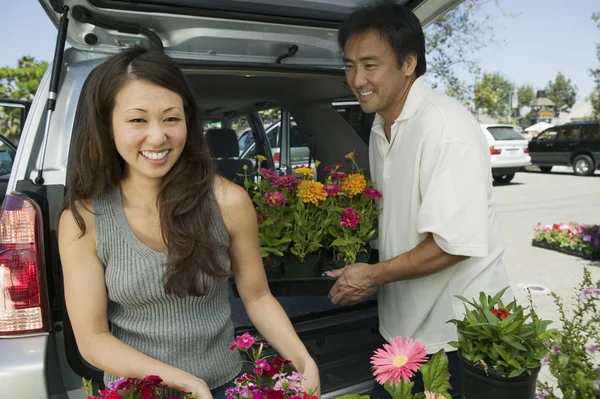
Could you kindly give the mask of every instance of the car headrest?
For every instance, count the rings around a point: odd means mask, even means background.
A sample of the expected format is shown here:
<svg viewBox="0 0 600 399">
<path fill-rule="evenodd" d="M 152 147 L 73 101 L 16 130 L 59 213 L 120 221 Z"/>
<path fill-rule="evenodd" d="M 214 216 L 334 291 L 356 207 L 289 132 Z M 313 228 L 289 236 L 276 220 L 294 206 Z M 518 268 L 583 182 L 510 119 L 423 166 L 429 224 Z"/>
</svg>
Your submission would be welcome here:
<svg viewBox="0 0 600 399">
<path fill-rule="evenodd" d="M 239 157 L 239 148 L 237 135 L 233 129 L 208 129 L 205 133 L 205 137 L 208 145 L 214 158 L 222 158 Z"/>
</svg>

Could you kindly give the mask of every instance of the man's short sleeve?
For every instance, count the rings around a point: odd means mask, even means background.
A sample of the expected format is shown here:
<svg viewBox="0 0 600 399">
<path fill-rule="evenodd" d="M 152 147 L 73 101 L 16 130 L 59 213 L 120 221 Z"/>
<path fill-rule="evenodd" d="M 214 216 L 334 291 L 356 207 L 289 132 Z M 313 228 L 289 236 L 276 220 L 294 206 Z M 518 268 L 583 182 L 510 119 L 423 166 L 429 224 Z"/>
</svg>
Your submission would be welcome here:
<svg viewBox="0 0 600 399">
<path fill-rule="evenodd" d="M 420 171 L 421 206 L 417 218 L 417 229 L 420 234 L 431 233 L 436 243 L 444 252 L 454 255 L 480 257 L 485 257 L 488 253 L 488 190 L 491 183 L 489 164 L 484 158 L 484 154 L 481 148 L 475 144 L 459 142 L 449 142 L 440 144 L 434 155 L 422 163 Z"/>
</svg>

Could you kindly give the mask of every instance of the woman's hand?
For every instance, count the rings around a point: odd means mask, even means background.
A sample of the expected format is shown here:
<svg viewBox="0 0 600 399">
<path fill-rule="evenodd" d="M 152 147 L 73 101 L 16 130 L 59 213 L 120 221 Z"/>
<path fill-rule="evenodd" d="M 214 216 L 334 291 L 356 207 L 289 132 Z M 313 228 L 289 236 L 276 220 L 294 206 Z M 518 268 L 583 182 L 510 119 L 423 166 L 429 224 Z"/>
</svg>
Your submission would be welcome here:
<svg viewBox="0 0 600 399">
<path fill-rule="evenodd" d="M 195 379 L 186 384 L 186 391 L 196 396 L 197 399 L 213 399 L 212 393 L 211 393 L 210 389 L 207 384 L 204 380 L 195 378 Z"/>
<path fill-rule="evenodd" d="M 302 367 L 298 367 L 298 372 L 302 374 L 305 378 L 302 384 L 303 388 L 305 392 L 314 391 L 313 395 L 314 395 L 320 398 L 320 382 L 319 371 L 317 365 L 311 357 Z"/>
</svg>

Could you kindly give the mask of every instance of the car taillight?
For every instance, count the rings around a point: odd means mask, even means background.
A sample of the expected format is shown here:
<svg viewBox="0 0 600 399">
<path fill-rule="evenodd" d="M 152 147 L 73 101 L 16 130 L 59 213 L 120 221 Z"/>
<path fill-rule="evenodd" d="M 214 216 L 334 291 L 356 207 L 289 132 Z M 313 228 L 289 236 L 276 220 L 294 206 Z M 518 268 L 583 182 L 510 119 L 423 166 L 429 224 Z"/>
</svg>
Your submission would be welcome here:
<svg viewBox="0 0 600 399">
<path fill-rule="evenodd" d="M 277 152 L 273 155 L 273 158 L 274 162 L 280 162 L 280 154 L 281 153 Z"/>
<path fill-rule="evenodd" d="M 490 151 L 490 154 L 493 155 L 500 155 L 501 153 L 501 149 L 497 149 L 493 146 L 491 146 L 489 147 Z"/>
<path fill-rule="evenodd" d="M 41 216 L 38 206 L 29 200 L 19 195 L 7 195 L 3 206 L 0 212 L 0 335 L 8 335 L 46 331 L 49 331 L 49 317 L 45 292 L 45 284 L 41 240 Z"/>
<path fill-rule="evenodd" d="M 527 154 L 529 153 L 529 148 L 527 147 L 525 147 L 523 151 L 526 155 Z"/>
</svg>

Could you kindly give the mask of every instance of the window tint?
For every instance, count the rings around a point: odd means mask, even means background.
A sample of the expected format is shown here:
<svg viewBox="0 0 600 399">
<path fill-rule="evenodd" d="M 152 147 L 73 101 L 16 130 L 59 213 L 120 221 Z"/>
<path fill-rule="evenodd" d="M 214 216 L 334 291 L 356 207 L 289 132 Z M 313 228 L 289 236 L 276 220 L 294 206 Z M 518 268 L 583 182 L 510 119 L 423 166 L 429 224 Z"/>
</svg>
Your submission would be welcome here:
<svg viewBox="0 0 600 399">
<path fill-rule="evenodd" d="M 579 138 L 579 134 L 580 130 L 578 127 L 570 126 L 566 126 L 559 128 L 559 129 L 556 140 L 561 141 L 571 141 L 578 140 Z"/>
<path fill-rule="evenodd" d="M 376 114 L 374 113 L 370 114 L 364 113 L 358 104 L 334 104 L 334 108 L 343 119 L 358 133 L 365 143 L 369 143 L 369 138 L 371 131 L 372 124 Z"/>
<path fill-rule="evenodd" d="M 1 139 L 0 141 L 0 175 L 10 174 L 12 167 L 15 155 L 12 149 L 5 144 Z"/>
<path fill-rule="evenodd" d="M 555 140 L 558 133 L 556 129 L 551 129 L 543 132 L 536 137 L 537 142 L 538 141 L 548 141 Z"/>
<path fill-rule="evenodd" d="M 515 128 L 504 126 L 498 126 L 494 127 L 487 127 L 487 129 L 494 138 L 496 140 L 524 140 L 524 136 L 514 129 Z"/>
<path fill-rule="evenodd" d="M 299 129 L 296 123 L 292 120 L 291 122 L 290 135 L 290 146 L 293 147 L 306 147 L 309 146 Z"/>
<path fill-rule="evenodd" d="M 590 124 L 586 125 L 582 125 L 582 132 L 581 139 L 584 140 L 600 140 L 600 124 Z"/>
</svg>

